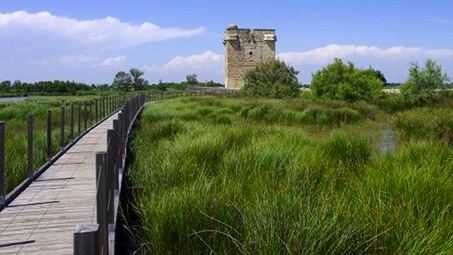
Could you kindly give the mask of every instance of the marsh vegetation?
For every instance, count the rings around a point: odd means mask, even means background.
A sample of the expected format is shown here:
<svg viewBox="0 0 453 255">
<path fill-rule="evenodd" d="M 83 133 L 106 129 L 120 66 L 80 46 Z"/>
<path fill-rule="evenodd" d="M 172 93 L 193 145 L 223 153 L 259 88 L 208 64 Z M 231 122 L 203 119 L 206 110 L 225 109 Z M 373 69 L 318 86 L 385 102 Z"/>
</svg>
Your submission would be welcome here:
<svg viewBox="0 0 453 255">
<path fill-rule="evenodd" d="M 142 114 L 131 144 L 131 162 L 128 172 L 133 198 L 132 205 L 139 218 L 127 226 L 140 254 L 447 254 L 453 251 L 453 159 L 453 127 L 451 101 L 446 100 L 428 107 L 406 109 L 390 102 L 396 99 L 391 96 L 375 103 L 330 101 L 302 97 L 286 99 L 199 97 L 182 98 L 148 105 Z M 381 154 L 380 141 L 383 131 L 390 129 L 394 131 L 398 146 L 389 153 Z"/>
</svg>

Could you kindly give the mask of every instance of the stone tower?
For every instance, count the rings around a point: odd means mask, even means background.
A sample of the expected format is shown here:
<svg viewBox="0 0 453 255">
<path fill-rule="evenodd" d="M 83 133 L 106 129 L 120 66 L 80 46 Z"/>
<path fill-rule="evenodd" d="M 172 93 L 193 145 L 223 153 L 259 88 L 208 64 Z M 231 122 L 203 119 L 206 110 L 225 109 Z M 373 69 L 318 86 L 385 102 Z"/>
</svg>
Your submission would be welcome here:
<svg viewBox="0 0 453 255">
<path fill-rule="evenodd" d="M 227 29 L 224 36 L 225 54 L 225 87 L 240 89 L 244 84 L 244 77 L 246 70 L 254 67 L 263 62 L 275 60 L 275 48 L 277 39 L 276 36 L 275 29 L 240 29 L 234 24 L 230 24 Z"/>
</svg>

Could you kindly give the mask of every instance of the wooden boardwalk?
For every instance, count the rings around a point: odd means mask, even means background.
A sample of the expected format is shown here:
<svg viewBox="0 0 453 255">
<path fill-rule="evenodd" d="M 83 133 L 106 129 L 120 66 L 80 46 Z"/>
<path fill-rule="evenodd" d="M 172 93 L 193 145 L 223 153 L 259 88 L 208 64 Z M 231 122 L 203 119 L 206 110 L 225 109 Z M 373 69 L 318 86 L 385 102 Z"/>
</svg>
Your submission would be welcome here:
<svg viewBox="0 0 453 255">
<path fill-rule="evenodd" d="M 117 118 L 117 114 L 114 114 L 83 137 L 61 157 L 24 191 L 6 208 L 0 214 L 0 254 L 43 254 L 48 255 L 73 254 L 73 234 L 76 224 L 96 222 L 96 187 L 95 160 L 96 152 L 106 150 L 107 130 L 112 128 L 113 120 Z"/>
</svg>

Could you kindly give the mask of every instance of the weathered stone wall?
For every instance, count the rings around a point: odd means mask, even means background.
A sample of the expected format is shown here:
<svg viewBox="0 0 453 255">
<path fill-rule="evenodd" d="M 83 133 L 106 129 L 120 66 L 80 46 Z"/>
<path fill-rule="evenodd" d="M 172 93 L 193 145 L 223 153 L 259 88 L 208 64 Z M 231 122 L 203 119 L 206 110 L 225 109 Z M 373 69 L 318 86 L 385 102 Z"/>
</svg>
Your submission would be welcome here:
<svg viewBox="0 0 453 255">
<path fill-rule="evenodd" d="M 275 30 L 271 29 L 239 29 L 233 24 L 228 27 L 225 33 L 224 39 L 225 51 L 225 84 L 226 88 L 241 88 L 244 84 L 244 77 L 246 70 L 252 68 L 265 61 L 275 60 L 275 49 L 276 39 Z"/>
</svg>

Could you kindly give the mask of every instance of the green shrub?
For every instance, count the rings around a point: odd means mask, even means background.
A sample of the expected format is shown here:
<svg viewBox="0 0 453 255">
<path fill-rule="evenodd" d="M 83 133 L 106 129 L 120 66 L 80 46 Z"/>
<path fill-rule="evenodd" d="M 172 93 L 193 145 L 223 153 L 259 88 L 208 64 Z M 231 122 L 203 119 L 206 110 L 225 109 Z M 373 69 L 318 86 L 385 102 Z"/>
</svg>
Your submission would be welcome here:
<svg viewBox="0 0 453 255">
<path fill-rule="evenodd" d="M 379 98 L 382 94 L 383 82 L 367 70 L 357 69 L 351 61 L 347 65 L 343 63 L 341 59 L 335 59 L 334 63 L 330 64 L 321 70 L 316 72 L 313 76 L 311 84 L 311 88 L 314 94 L 320 98 L 346 100 L 349 101 L 356 101 L 360 100 L 369 101 Z"/>
<path fill-rule="evenodd" d="M 425 68 L 420 70 L 420 68 L 416 62 L 412 64 L 409 70 L 409 76 L 405 83 L 400 87 L 400 90 L 405 99 L 410 103 L 415 104 L 421 104 L 429 102 L 433 102 L 435 99 L 439 97 L 440 91 L 444 89 L 447 84 L 449 80 L 448 76 L 442 73 L 441 66 L 436 64 L 437 63 L 428 58 L 425 64 Z"/>
<path fill-rule="evenodd" d="M 277 60 L 275 61 L 265 62 L 252 69 L 247 71 L 245 75 L 245 84 L 241 91 L 246 95 L 253 96 L 276 97 L 280 98 L 283 97 L 296 97 L 299 93 L 299 85 L 297 77 L 298 72 L 294 68 L 287 65 L 281 61 Z"/>
</svg>

